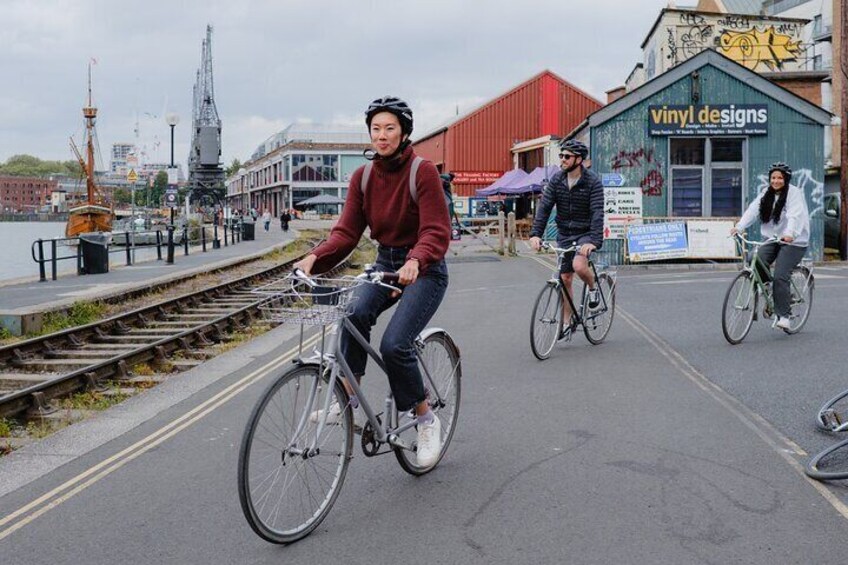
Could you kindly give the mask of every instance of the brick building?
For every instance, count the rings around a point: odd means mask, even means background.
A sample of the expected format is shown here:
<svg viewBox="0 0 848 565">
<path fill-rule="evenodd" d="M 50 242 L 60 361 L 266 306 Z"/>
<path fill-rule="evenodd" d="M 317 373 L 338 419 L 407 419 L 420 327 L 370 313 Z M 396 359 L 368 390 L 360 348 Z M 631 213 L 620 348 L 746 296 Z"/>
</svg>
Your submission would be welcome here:
<svg viewBox="0 0 848 565">
<path fill-rule="evenodd" d="M 17 213 L 38 211 L 44 206 L 50 205 L 51 192 L 57 188 L 57 180 L 34 177 L 0 176 L 0 209 L 4 212 Z"/>
</svg>

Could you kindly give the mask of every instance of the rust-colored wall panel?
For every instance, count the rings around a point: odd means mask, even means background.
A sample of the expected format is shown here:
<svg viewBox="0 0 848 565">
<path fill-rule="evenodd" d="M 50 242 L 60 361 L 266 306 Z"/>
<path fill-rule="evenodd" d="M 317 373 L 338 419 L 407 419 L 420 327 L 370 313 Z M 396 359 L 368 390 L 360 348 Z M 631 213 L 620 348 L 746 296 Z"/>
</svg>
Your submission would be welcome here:
<svg viewBox="0 0 848 565">
<path fill-rule="evenodd" d="M 437 163 L 444 162 L 444 171 L 485 172 L 493 171 L 504 172 L 514 168 L 510 149 L 516 142 L 548 135 L 567 135 L 590 114 L 602 106 L 599 102 L 550 72 L 545 71 L 490 102 L 471 114 L 450 125 L 446 131 L 415 144 L 416 153 Z M 473 190 L 487 185 L 465 184 L 455 187 L 459 195 L 473 195 Z"/>
</svg>

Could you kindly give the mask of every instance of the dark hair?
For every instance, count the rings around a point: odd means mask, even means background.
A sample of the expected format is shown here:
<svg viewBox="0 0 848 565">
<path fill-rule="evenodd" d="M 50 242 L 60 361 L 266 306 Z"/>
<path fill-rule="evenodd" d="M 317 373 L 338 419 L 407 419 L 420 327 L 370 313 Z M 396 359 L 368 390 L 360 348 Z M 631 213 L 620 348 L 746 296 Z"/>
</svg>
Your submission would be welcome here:
<svg viewBox="0 0 848 565">
<path fill-rule="evenodd" d="M 784 187 L 778 192 L 769 185 L 760 202 L 759 211 L 759 216 L 762 223 L 767 223 L 772 219 L 775 224 L 779 223 L 787 198 L 789 190 L 789 180 L 788 176 L 785 172 L 780 171 L 784 181 Z"/>
</svg>

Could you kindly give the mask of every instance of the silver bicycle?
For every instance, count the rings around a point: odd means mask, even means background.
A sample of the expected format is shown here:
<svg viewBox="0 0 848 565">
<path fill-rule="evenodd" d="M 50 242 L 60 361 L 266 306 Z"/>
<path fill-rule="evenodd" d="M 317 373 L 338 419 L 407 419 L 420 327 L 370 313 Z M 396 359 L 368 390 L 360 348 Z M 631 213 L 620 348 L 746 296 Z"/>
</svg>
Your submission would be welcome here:
<svg viewBox="0 0 848 565">
<path fill-rule="evenodd" d="M 362 284 L 374 284 L 397 291 L 397 274 L 380 272 L 368 267 L 357 277 L 326 278 L 308 277 L 298 271 L 281 280 L 256 290 L 270 297 L 262 310 L 271 322 L 300 324 L 300 353 L 292 365 L 270 383 L 252 411 L 241 444 L 238 468 L 239 497 L 246 519 L 257 534 L 269 542 L 285 544 L 299 540 L 311 533 L 329 513 L 341 489 L 352 454 L 354 438 L 354 416 L 344 381 L 357 397 L 367 421 L 359 431 L 362 452 L 369 457 L 392 452 L 405 472 L 420 476 L 432 470 L 444 456 L 454 434 L 461 398 L 461 365 L 459 349 L 449 334 L 441 328 L 426 328 L 414 341 L 429 403 L 441 423 L 441 448 L 437 461 L 428 467 L 419 467 L 416 456 L 417 420 L 412 411 L 399 412 L 389 391 L 385 398 L 382 412 L 378 413 L 367 400 L 339 348 L 338 332 L 343 328 L 359 343 L 382 370 L 387 372 L 383 360 L 348 319 L 356 296 L 353 291 Z M 303 357 L 305 328 L 315 328 L 320 344 L 312 356 Z M 331 420 L 331 407 L 335 402 L 341 408 Z"/>
</svg>

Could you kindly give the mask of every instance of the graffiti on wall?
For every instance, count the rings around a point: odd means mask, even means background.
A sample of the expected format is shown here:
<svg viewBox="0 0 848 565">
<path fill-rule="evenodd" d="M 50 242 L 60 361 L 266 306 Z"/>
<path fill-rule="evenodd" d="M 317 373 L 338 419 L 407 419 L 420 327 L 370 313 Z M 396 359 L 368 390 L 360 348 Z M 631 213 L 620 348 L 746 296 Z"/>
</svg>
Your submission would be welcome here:
<svg viewBox="0 0 848 565">
<path fill-rule="evenodd" d="M 778 32 L 773 25 L 762 30 L 755 27 L 745 31 L 738 32 L 725 30 L 721 35 L 719 51 L 729 58 L 738 62 L 752 71 L 763 65 L 772 71 L 783 69 L 785 63 L 796 61 L 802 52 L 800 40 L 794 41 L 791 35 Z"/>
<path fill-rule="evenodd" d="M 708 49 L 715 49 L 719 52 L 752 70 L 794 70 L 802 68 L 810 45 L 803 43 L 804 23 L 773 18 L 690 13 L 678 14 L 676 19 L 669 19 L 660 37 L 664 37 L 665 67 L 656 71 L 659 73 Z"/>
<path fill-rule="evenodd" d="M 823 199 L 825 192 L 824 183 L 816 180 L 812 175 L 812 171 L 808 169 L 800 169 L 793 171 L 791 179 L 791 184 L 797 186 L 803 190 L 805 194 L 809 195 L 812 207 L 809 211 L 811 217 L 821 216 L 824 212 Z M 768 185 L 768 178 L 766 174 L 761 174 L 757 176 L 759 182 L 758 189 L 758 193 L 766 189 Z"/>
<path fill-rule="evenodd" d="M 639 184 L 643 195 L 648 196 L 662 196 L 665 179 L 663 173 L 663 166 L 661 162 L 655 158 L 653 149 L 646 151 L 643 147 L 634 151 L 620 151 L 611 161 L 610 165 L 612 170 L 618 172 L 623 169 L 640 168 L 646 171 Z"/>
</svg>

